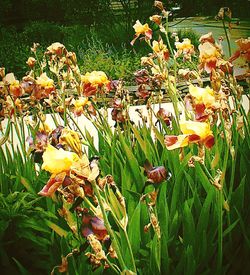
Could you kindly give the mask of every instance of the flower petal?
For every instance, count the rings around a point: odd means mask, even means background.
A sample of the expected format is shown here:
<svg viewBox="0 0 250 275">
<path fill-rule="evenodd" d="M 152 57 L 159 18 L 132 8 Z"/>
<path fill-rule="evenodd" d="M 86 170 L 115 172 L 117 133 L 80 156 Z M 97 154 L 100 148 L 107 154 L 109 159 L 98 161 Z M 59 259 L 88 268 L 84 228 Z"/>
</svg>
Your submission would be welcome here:
<svg viewBox="0 0 250 275">
<path fill-rule="evenodd" d="M 38 194 L 42 196 L 46 196 L 51 197 L 55 192 L 63 183 L 64 180 L 66 176 L 66 173 L 64 172 L 61 173 L 56 175 L 52 175 L 52 176 L 47 183 L 43 188 Z"/>
</svg>

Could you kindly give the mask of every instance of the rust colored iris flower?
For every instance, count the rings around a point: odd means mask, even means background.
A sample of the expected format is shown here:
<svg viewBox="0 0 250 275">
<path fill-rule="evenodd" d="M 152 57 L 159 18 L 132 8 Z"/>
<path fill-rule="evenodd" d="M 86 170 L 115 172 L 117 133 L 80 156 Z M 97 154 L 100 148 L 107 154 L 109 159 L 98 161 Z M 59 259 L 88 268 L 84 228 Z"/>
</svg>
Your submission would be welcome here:
<svg viewBox="0 0 250 275">
<path fill-rule="evenodd" d="M 8 86 L 9 94 L 15 98 L 19 97 L 23 94 L 23 90 L 19 82 L 15 77 L 13 73 L 8 73 L 3 79 L 3 83 Z"/>
<path fill-rule="evenodd" d="M 207 148 L 211 148 L 214 144 L 214 137 L 209 124 L 205 122 L 189 121 L 183 121 L 181 122 L 180 123 L 180 127 L 183 134 L 178 136 L 170 135 L 165 136 L 165 144 L 167 149 L 170 150 L 187 146 L 191 143 L 195 143 L 204 144 Z"/>
<path fill-rule="evenodd" d="M 114 108 L 111 112 L 112 120 L 116 121 L 118 123 L 124 123 L 126 120 L 126 118 L 124 114 L 123 110 L 117 109 Z"/>
<path fill-rule="evenodd" d="M 61 185 L 63 185 L 64 182 L 66 178 L 67 173 L 65 172 L 60 172 L 60 173 L 52 175 L 48 182 L 47 183 L 38 194 L 42 196 L 51 197 Z"/>
<path fill-rule="evenodd" d="M 91 104 L 91 103 L 88 99 L 87 97 L 79 97 L 78 99 L 74 100 L 73 104 L 74 106 L 74 114 L 77 116 L 79 116 L 83 114 L 84 113 L 84 109 L 86 106 L 90 106 Z"/>
<path fill-rule="evenodd" d="M 140 84 L 142 85 L 139 85 L 137 90 L 136 92 L 136 96 L 143 99 L 144 100 L 145 100 L 150 97 L 151 93 L 152 92 L 148 90 L 144 84 Z"/>
<path fill-rule="evenodd" d="M 147 160 L 146 160 L 144 165 L 145 173 L 148 179 L 148 182 L 155 184 L 159 184 L 165 180 L 167 179 L 167 171 L 165 167 L 163 166 L 159 166 L 153 167 L 151 163 Z"/>
<path fill-rule="evenodd" d="M 204 121 L 208 118 L 209 114 L 205 111 L 209 109 L 213 110 L 218 107 L 217 106 L 214 91 L 209 87 L 203 88 L 191 85 L 189 87 L 189 92 L 192 98 L 193 106 L 195 110 L 195 117 L 197 121 Z"/>
<path fill-rule="evenodd" d="M 242 57 L 248 62 L 250 62 L 250 38 L 244 39 L 242 38 L 235 41 L 238 47 L 237 51 L 230 57 L 229 61 L 231 62 L 235 60 L 240 57 Z"/>
<path fill-rule="evenodd" d="M 27 138 L 27 140 L 28 144 L 29 142 L 29 149 L 32 153 L 34 156 L 34 161 L 37 163 L 41 163 L 42 159 L 43 151 L 44 153 L 46 146 L 47 148 L 48 140 L 48 136 L 45 131 L 39 131 L 36 133 L 35 140 L 34 140 L 30 137 Z"/>
<path fill-rule="evenodd" d="M 200 56 L 199 54 L 200 65 L 199 68 L 202 69 L 204 69 L 207 73 L 211 73 L 212 69 L 215 69 L 219 58 L 221 57 L 221 54 L 217 47 L 213 44 L 209 42 L 204 42 L 204 43 L 199 45 Z"/>
<path fill-rule="evenodd" d="M 111 88 L 111 84 L 107 76 L 104 72 L 100 71 L 92 71 L 90 74 L 88 71 L 85 75 L 81 76 L 82 85 L 83 89 L 83 95 L 86 97 L 92 96 L 97 94 L 102 89 L 104 89 L 105 92 L 109 92 Z"/>
<path fill-rule="evenodd" d="M 166 111 L 164 108 L 160 108 L 157 113 L 157 118 L 162 119 L 167 126 L 170 126 L 171 124 L 172 116 L 171 112 Z"/>
<path fill-rule="evenodd" d="M 51 93 L 56 91 L 55 90 L 54 81 L 48 77 L 46 73 L 44 73 L 37 77 L 36 82 L 36 86 L 33 93 L 34 97 L 39 100 L 43 98 L 48 98 Z"/>
<path fill-rule="evenodd" d="M 36 59 L 32 57 L 29 57 L 26 63 L 31 69 L 35 66 L 36 62 Z"/>
</svg>

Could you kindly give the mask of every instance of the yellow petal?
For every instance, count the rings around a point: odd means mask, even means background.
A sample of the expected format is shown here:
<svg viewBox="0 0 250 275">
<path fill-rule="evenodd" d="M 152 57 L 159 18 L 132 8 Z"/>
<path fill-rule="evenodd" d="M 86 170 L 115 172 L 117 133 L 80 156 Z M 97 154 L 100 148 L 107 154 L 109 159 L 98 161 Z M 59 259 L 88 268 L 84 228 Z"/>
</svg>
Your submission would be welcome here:
<svg viewBox="0 0 250 275">
<path fill-rule="evenodd" d="M 189 121 L 180 121 L 180 128 L 183 134 L 189 135 L 193 134 L 198 135 L 201 139 L 202 140 L 209 136 L 210 135 L 212 135 L 212 132 L 208 123 L 203 122 Z"/>
<path fill-rule="evenodd" d="M 66 151 L 62 149 L 59 149 L 59 150 L 54 147 L 50 145 L 49 144 L 46 150 L 43 155 L 43 162 L 42 169 L 43 169 L 53 174 L 57 174 L 63 171 L 68 171 L 71 167 L 73 163 L 79 160 L 79 158 L 76 153 Z"/>
</svg>

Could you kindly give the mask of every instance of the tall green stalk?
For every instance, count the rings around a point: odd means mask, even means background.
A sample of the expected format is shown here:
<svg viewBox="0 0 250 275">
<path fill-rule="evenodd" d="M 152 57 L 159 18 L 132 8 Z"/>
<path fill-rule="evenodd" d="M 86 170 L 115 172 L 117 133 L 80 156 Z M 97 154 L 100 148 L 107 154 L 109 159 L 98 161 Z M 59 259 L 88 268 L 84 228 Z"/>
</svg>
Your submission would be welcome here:
<svg viewBox="0 0 250 275">
<path fill-rule="evenodd" d="M 126 270 L 127 268 L 123 258 L 114 232 L 108 220 L 105 209 L 103 203 L 102 198 L 97 185 L 96 181 L 95 180 L 91 182 L 94 192 L 97 197 L 102 213 L 104 221 L 105 226 L 112 240 L 113 245 L 115 250 L 117 254 L 118 260 L 121 266 L 122 270 Z"/>
<path fill-rule="evenodd" d="M 230 42 L 227 31 L 225 23 L 225 21 L 226 20 L 222 19 L 223 26 L 225 33 L 228 46 L 229 56 L 230 57 L 232 55 Z"/>
</svg>

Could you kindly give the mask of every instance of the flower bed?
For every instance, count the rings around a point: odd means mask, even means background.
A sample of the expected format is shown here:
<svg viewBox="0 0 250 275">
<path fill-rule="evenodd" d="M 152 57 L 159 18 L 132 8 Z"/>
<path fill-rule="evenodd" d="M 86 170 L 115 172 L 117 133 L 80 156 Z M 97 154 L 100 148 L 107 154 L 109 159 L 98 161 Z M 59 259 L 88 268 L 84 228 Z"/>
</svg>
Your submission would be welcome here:
<svg viewBox="0 0 250 275">
<path fill-rule="evenodd" d="M 190 40 L 185 38 L 181 43 L 176 36 L 176 49 L 171 49 L 168 37 L 168 14 L 161 1 L 154 1 L 161 14 L 150 17 L 151 24 L 155 24 L 161 36 L 156 41 L 150 24 L 143 25 L 138 20 L 134 26 L 136 34 L 132 44 L 139 38 L 143 38 L 153 52 L 142 58 L 142 69 L 134 73 L 137 85 L 136 96 L 145 103 L 144 110 L 135 110 L 137 117 L 131 115 L 131 106 L 134 102 L 128 90 L 123 87 L 123 81 L 111 81 L 103 71 L 97 71 L 81 74 L 75 55 L 58 42 L 50 45 L 40 61 L 36 54 L 38 45 L 34 44 L 32 51 L 35 57 L 30 57 L 27 62 L 31 71 L 19 82 L 12 73 L 7 74 L 1 69 L 1 115 L 8 124 L 2 134 L 0 155 L 1 161 L 0 171 L 2 220 L 3 252 L 14 260 L 5 265 L 6 270 L 15 264 L 19 271 L 40 272 L 68 272 L 72 274 L 100 273 L 121 274 L 179 274 L 244 272 L 248 269 L 249 248 L 248 211 L 249 174 L 248 170 L 249 140 L 249 117 L 242 105 L 243 88 L 238 83 L 236 78 L 249 80 L 249 39 L 238 40 L 239 50 L 228 60 L 224 59 L 221 47 L 215 41 L 211 33 L 201 36 L 198 57 Z M 19 254 L 14 254 L 11 239 L 18 244 L 18 237 L 32 245 L 23 246 L 24 250 L 34 248 L 47 262 L 47 269 L 36 257 L 30 265 Z M 94 140 L 92 129 L 84 127 L 78 119 L 82 116 L 86 117 L 94 127 L 98 140 Z M 180 87 L 181 80 L 188 88 L 188 94 L 183 97 Z M 171 110 L 166 110 L 163 102 L 166 97 L 171 99 Z M 179 59 L 189 64 L 190 69 L 182 69 Z M 13 144 L 14 132 L 18 140 L 17 150 Z M 54 126 L 47 124 L 48 110 Z M 113 90 L 112 102 L 107 105 L 107 98 Z M 237 69 L 237 62 L 241 59 L 241 69 Z M 198 68 L 192 60 L 199 60 Z"/>
</svg>

